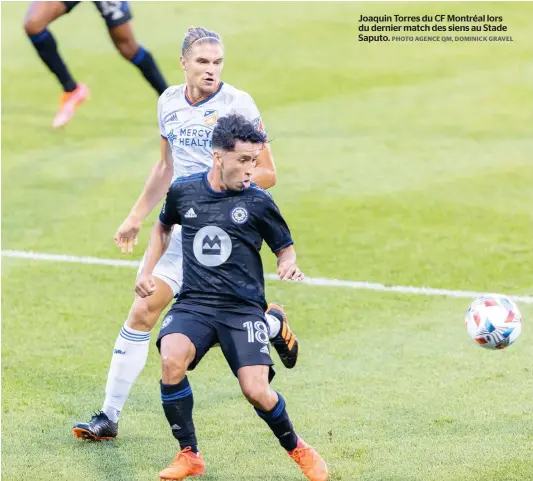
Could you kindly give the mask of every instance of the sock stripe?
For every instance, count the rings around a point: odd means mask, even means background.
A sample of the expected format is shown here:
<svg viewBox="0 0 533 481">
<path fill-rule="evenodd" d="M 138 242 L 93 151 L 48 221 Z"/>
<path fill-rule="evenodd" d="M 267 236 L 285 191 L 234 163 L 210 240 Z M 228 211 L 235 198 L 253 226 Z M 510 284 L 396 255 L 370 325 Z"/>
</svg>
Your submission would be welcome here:
<svg viewBox="0 0 533 481">
<path fill-rule="evenodd" d="M 256 412 L 261 418 L 265 419 L 269 418 L 268 417 L 267 413 L 256 408 L 254 408 Z"/>
<path fill-rule="evenodd" d="M 182 390 L 172 394 L 167 395 L 163 394 L 161 394 L 161 398 L 163 402 L 175 401 L 176 400 L 181 399 L 190 395 L 192 395 L 192 390 L 190 386 L 188 386 L 188 387 Z"/>
<path fill-rule="evenodd" d="M 279 399 L 277 404 L 273 410 L 274 411 L 266 412 L 255 408 L 255 410 L 260 417 L 266 420 L 271 419 L 275 419 L 280 416 L 285 408 L 285 402 L 282 396 L 278 393 Z"/>
<path fill-rule="evenodd" d="M 137 334 L 127 330 L 123 327 L 120 332 L 120 337 L 121 337 L 127 340 L 135 342 L 142 342 L 149 341 L 150 339 L 150 333 L 142 334 Z"/>
<path fill-rule="evenodd" d="M 39 42 L 51 35 L 49 31 L 46 28 L 44 31 L 38 34 L 32 35 L 29 36 L 30 39 L 34 44 Z"/>
<path fill-rule="evenodd" d="M 125 326 L 124 325 L 121 329 L 121 330 L 131 336 L 136 337 L 145 337 L 150 335 L 150 332 L 146 332 L 138 331 L 136 332 L 129 328 Z"/>
<path fill-rule="evenodd" d="M 142 46 L 139 46 L 139 49 L 133 58 L 129 59 L 131 60 L 129 61 L 135 65 L 139 65 L 141 63 L 147 52 Z"/>
<path fill-rule="evenodd" d="M 283 398 L 278 394 L 279 398 L 278 406 L 277 407 L 272 414 L 272 418 L 277 418 L 282 413 L 285 408 L 285 402 Z"/>
<path fill-rule="evenodd" d="M 149 340 L 150 336 L 148 333 L 148 335 L 140 336 L 136 336 L 131 334 L 126 331 L 121 331 L 120 335 L 128 339 L 136 341 L 142 341 Z"/>
</svg>

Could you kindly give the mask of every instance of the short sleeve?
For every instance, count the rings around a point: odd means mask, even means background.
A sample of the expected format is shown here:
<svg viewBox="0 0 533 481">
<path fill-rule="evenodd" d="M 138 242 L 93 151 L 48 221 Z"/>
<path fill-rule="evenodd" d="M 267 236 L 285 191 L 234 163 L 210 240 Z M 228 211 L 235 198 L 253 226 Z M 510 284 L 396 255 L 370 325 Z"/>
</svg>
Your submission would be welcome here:
<svg viewBox="0 0 533 481">
<path fill-rule="evenodd" d="M 249 121 L 253 123 L 254 127 L 261 132 L 266 133 L 262 120 L 260 113 L 252 97 L 248 93 L 243 93 L 237 100 L 233 109 L 234 112 L 243 116 Z"/>
<path fill-rule="evenodd" d="M 160 132 L 161 137 L 165 139 L 166 140 L 167 139 L 166 132 L 163 120 L 163 98 L 165 95 L 165 91 L 159 98 L 157 108 L 157 113 Z"/>
<path fill-rule="evenodd" d="M 161 223 L 167 226 L 172 226 L 176 224 L 181 224 L 181 217 L 179 213 L 179 188 L 176 184 L 172 185 L 167 194 L 166 198 L 159 216 L 159 219 Z"/>
<path fill-rule="evenodd" d="M 269 194 L 267 194 L 268 198 L 267 197 L 266 205 L 260 220 L 260 233 L 267 244 L 274 253 L 294 243 L 289 228 L 277 206 Z"/>
</svg>

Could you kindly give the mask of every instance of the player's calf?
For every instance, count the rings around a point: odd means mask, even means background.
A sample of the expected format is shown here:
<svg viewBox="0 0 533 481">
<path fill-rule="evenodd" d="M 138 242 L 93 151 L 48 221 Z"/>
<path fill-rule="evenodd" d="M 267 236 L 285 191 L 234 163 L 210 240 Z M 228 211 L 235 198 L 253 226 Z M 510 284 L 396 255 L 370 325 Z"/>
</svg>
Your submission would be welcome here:
<svg viewBox="0 0 533 481">
<path fill-rule="evenodd" d="M 121 25 L 110 29 L 109 31 L 114 44 L 117 49 L 123 57 L 129 61 L 139 69 L 144 77 L 157 92 L 160 96 L 166 90 L 168 86 L 151 53 L 142 46 L 137 43 L 133 34 L 133 31 L 130 20 Z"/>
</svg>

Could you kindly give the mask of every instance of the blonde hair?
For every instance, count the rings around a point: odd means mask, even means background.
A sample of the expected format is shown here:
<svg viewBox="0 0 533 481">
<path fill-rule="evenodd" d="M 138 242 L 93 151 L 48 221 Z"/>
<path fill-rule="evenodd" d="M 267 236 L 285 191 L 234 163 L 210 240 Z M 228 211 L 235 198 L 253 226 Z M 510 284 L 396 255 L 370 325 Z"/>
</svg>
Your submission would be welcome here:
<svg viewBox="0 0 533 481">
<path fill-rule="evenodd" d="M 190 27 L 185 35 L 182 45 L 182 55 L 184 56 L 186 52 L 190 49 L 193 44 L 198 41 L 206 41 L 219 43 L 222 47 L 222 41 L 220 36 L 216 32 L 206 29 L 202 27 L 196 27 L 192 26 L 194 27 Z"/>
</svg>

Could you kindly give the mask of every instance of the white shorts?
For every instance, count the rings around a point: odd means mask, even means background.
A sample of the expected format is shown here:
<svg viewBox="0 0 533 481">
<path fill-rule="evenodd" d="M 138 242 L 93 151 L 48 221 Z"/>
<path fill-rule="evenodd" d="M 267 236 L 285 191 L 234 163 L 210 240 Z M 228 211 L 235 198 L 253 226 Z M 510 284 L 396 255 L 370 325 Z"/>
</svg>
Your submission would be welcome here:
<svg viewBox="0 0 533 481">
<path fill-rule="evenodd" d="M 181 226 L 176 224 L 173 228 L 169 245 L 165 253 L 156 265 L 153 271 L 153 275 L 164 281 L 172 290 L 175 296 L 181 289 L 183 278 L 183 272 L 182 263 L 183 259 L 182 252 Z M 138 275 L 145 261 L 146 251 L 139 266 Z"/>
</svg>

